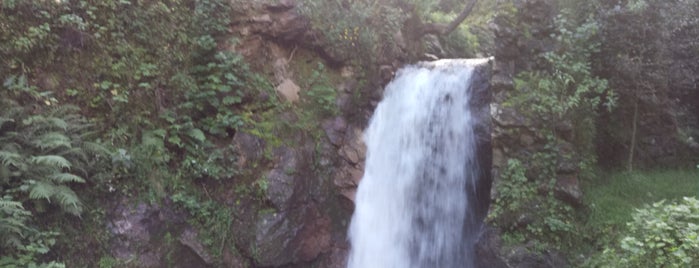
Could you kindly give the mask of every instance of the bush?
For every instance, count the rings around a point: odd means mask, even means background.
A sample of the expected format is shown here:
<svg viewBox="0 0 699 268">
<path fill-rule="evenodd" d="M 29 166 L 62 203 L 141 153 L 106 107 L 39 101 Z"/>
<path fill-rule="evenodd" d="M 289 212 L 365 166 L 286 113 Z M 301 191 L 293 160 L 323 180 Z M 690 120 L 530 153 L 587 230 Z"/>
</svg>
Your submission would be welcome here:
<svg viewBox="0 0 699 268">
<path fill-rule="evenodd" d="M 627 223 L 628 231 L 618 243 L 618 247 L 607 247 L 599 258 L 592 261 L 591 266 L 599 267 L 699 267 L 699 200 L 692 197 L 685 197 L 681 201 L 668 204 L 662 201 L 638 210 L 633 215 L 633 220 Z"/>
</svg>

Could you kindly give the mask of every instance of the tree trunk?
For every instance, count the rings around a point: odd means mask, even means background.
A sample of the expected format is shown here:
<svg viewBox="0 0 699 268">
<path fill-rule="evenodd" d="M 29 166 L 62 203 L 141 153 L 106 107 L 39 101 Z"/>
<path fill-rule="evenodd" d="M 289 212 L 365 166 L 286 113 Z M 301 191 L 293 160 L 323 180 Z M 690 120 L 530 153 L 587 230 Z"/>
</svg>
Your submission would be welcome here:
<svg viewBox="0 0 699 268">
<path fill-rule="evenodd" d="M 633 171 L 633 167 L 634 153 L 636 145 L 637 128 L 638 120 L 638 103 L 639 101 L 637 97 L 634 103 L 634 111 L 632 124 L 632 128 L 631 139 L 629 147 L 629 155 L 627 165 L 627 169 L 628 173 Z"/>
</svg>

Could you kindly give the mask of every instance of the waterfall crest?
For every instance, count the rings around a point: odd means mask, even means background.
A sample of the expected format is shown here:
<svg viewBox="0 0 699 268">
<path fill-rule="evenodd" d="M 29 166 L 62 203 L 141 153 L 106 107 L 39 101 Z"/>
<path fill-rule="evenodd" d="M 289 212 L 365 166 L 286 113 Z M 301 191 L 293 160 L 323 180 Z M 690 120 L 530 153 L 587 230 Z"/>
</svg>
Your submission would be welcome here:
<svg viewBox="0 0 699 268">
<path fill-rule="evenodd" d="M 368 148 L 364 175 L 359 185 L 356 200 L 356 206 L 349 231 L 351 246 L 348 268 L 427 268 L 474 267 L 473 245 L 481 226 L 481 220 L 474 212 L 476 185 L 480 172 L 476 152 L 475 122 L 470 105 L 471 91 L 471 80 L 475 65 L 484 62 L 469 60 L 442 60 L 405 67 L 398 72 L 395 78 L 386 88 L 383 99 L 376 109 L 365 134 L 365 140 Z"/>
</svg>

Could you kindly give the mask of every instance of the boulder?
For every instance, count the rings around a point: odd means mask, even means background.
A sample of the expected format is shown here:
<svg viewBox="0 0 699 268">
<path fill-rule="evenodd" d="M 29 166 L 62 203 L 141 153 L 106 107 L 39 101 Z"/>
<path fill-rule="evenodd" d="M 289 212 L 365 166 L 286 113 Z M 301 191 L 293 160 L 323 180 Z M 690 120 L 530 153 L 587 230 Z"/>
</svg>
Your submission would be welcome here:
<svg viewBox="0 0 699 268">
<path fill-rule="evenodd" d="M 556 198 L 565 202 L 575 207 L 581 207 L 583 204 L 583 194 L 579 182 L 578 177 L 574 174 L 566 174 L 564 175 L 559 175 L 556 181 L 554 192 Z"/>
<path fill-rule="evenodd" d="M 278 85 L 275 89 L 280 95 L 286 101 L 293 103 L 298 101 L 299 99 L 299 94 L 300 88 L 293 80 L 289 79 L 284 79 L 282 83 Z"/>
<path fill-rule="evenodd" d="M 114 209 L 107 216 L 108 223 L 107 227 L 109 232 L 114 236 L 110 244 L 110 254 L 118 260 L 129 263 L 129 267 L 141 268 L 162 267 L 166 264 L 170 264 L 169 267 L 183 268 L 188 267 L 209 267 L 214 261 L 199 241 L 195 232 L 187 225 L 185 216 L 175 213 L 171 206 L 172 202 L 166 201 L 161 205 L 142 203 L 130 204 L 126 197 L 118 202 Z M 178 237 L 180 243 L 175 242 Z"/>
</svg>

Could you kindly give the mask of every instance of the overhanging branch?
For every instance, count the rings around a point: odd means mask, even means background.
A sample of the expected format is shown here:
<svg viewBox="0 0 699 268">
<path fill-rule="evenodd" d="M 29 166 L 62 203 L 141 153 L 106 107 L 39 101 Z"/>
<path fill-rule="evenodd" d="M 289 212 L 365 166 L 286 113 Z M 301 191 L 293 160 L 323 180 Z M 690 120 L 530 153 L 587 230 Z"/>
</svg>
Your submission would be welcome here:
<svg viewBox="0 0 699 268">
<path fill-rule="evenodd" d="M 428 34 L 432 34 L 445 35 L 450 33 L 456 29 L 470 14 L 473 10 L 478 0 L 471 0 L 464 8 L 456 18 L 447 25 L 443 24 L 439 24 L 431 23 L 425 25 L 422 33 L 423 35 Z"/>
</svg>

